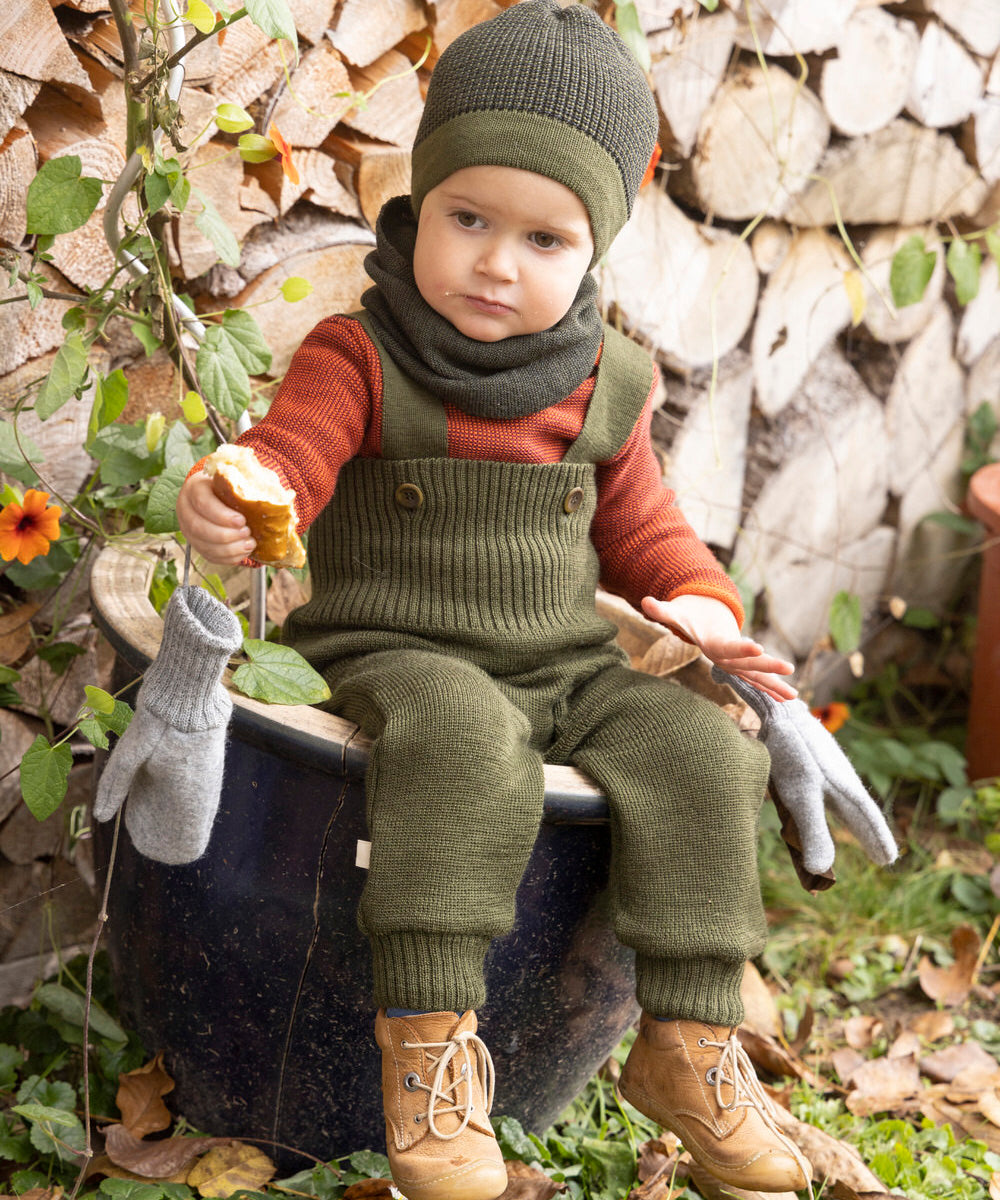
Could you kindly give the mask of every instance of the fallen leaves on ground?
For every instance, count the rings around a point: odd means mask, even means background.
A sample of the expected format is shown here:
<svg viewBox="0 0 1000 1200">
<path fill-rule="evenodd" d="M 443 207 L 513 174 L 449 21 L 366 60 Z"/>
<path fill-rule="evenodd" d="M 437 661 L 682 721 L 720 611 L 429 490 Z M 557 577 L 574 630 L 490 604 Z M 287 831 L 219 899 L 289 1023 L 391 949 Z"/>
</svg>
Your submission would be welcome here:
<svg viewBox="0 0 1000 1200">
<path fill-rule="evenodd" d="M 274 1163 L 257 1147 L 234 1141 L 214 1147 L 198 1161 L 188 1174 L 185 1182 L 205 1197 L 225 1198 L 240 1190 L 260 1190 L 275 1174 Z"/>
<path fill-rule="evenodd" d="M 921 987 L 928 997 L 948 1007 L 953 1007 L 963 1004 L 968 998 L 976 981 L 981 943 L 978 933 L 970 925 L 961 925 L 953 932 L 951 940 L 954 962 L 950 967 L 936 967 L 926 955 L 920 960 L 918 972 Z"/>
<path fill-rule="evenodd" d="M 120 1076 L 116 1101 L 122 1117 L 122 1126 L 137 1139 L 169 1128 L 173 1122 L 173 1117 L 161 1098 L 173 1090 L 175 1084 L 163 1066 L 162 1054 L 157 1054 L 150 1062 L 135 1070 Z"/>
<path fill-rule="evenodd" d="M 509 1184 L 498 1200 L 551 1200 L 555 1196 L 567 1190 L 565 1184 L 553 1180 L 541 1170 L 517 1160 L 505 1160 Z"/>
</svg>

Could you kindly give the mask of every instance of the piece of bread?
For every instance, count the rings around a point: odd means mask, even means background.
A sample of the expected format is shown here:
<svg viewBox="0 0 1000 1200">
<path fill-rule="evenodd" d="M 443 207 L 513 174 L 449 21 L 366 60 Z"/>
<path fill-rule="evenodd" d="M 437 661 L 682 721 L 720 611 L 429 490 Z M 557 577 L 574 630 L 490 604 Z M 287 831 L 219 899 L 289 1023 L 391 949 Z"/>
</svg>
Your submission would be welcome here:
<svg viewBox="0 0 1000 1200">
<path fill-rule="evenodd" d="M 279 478 L 273 470 L 260 463 L 251 448 L 225 443 L 205 459 L 204 470 L 212 479 L 213 491 L 222 501 L 242 514 L 256 543 L 252 557 L 262 565 L 302 567 L 306 560 L 305 549 L 296 531 L 295 492 L 282 486 Z"/>
</svg>

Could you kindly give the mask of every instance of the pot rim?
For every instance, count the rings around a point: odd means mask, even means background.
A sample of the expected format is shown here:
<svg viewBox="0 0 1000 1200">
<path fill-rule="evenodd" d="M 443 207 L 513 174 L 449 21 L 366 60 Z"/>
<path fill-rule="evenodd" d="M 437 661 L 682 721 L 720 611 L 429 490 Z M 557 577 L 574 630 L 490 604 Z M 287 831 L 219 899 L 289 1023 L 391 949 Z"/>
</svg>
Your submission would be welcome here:
<svg viewBox="0 0 1000 1200">
<path fill-rule="evenodd" d="M 93 620 L 121 660 L 141 675 L 157 655 L 164 623 L 147 596 L 155 563 L 173 555 L 177 545 L 168 539 L 137 542 L 108 545 L 99 552 L 92 569 L 90 585 Z M 371 742 L 352 722 L 311 706 L 266 704 L 232 689 L 230 669 L 222 677 L 234 703 L 233 719 L 242 739 L 268 748 L 284 757 L 314 766 L 321 762 L 339 775 L 361 780 L 367 767 Z M 601 823 L 609 820 L 606 797 L 585 774 L 573 767 L 545 764 L 545 822 Z"/>
</svg>

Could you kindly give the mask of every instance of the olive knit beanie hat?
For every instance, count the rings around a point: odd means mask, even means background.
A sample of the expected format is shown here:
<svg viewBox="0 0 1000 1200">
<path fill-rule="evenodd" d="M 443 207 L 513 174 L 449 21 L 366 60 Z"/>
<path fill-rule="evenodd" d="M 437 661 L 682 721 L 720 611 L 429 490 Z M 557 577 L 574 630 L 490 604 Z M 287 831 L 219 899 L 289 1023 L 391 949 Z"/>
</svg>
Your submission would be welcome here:
<svg viewBox="0 0 1000 1200">
<path fill-rule="evenodd" d="M 412 154 L 412 207 L 417 216 L 425 195 L 458 169 L 481 165 L 507 166 L 539 173 L 567 186 L 582 200 L 590 216 L 597 261 L 627 220 L 655 146 L 658 127 L 656 107 L 642 70 L 618 35 L 591 10 L 575 0 L 563 9 L 555 0 L 522 0 L 497 16 L 465 31 L 442 54 L 432 75 Z"/>
</svg>

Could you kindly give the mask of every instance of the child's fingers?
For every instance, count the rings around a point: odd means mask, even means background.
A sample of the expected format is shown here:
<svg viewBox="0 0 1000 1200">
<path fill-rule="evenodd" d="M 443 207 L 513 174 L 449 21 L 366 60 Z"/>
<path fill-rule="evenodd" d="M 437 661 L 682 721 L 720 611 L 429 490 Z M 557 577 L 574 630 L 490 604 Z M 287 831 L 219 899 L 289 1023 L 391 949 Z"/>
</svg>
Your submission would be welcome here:
<svg viewBox="0 0 1000 1200">
<path fill-rule="evenodd" d="M 725 669 L 750 683 L 764 693 L 778 701 L 797 699 L 798 691 L 782 677 L 772 673 L 749 670 L 737 670 L 728 665 Z"/>
</svg>

